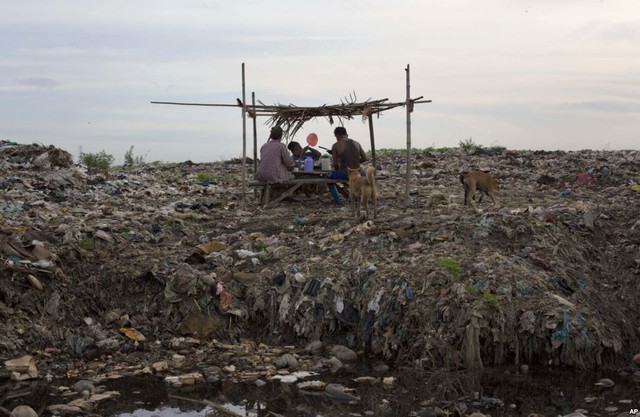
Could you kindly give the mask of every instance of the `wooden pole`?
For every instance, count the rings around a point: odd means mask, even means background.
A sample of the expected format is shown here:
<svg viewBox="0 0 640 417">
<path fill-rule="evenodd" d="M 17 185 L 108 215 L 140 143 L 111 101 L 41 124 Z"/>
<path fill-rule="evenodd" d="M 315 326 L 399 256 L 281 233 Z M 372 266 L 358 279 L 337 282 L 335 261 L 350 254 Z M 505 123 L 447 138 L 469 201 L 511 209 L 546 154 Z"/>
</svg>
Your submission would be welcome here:
<svg viewBox="0 0 640 417">
<path fill-rule="evenodd" d="M 242 106 L 243 138 L 243 144 L 242 167 L 242 209 L 245 210 L 246 208 L 246 199 L 245 195 L 246 189 L 246 128 L 246 106 L 245 77 L 245 65 L 246 64 L 242 63 L 242 100 L 243 108 Z"/>
<path fill-rule="evenodd" d="M 375 169 L 376 165 L 375 142 L 374 137 L 373 118 L 373 114 L 370 114 L 368 118 L 369 126 L 370 139 L 371 147 L 372 161 L 372 165 Z"/>
<path fill-rule="evenodd" d="M 254 176 L 257 171 L 257 115 L 255 112 L 255 92 L 252 92 L 252 104 L 254 107 L 252 111 L 254 112 L 253 123 L 253 156 Z"/>
<path fill-rule="evenodd" d="M 411 162 L 411 118 L 412 104 L 410 98 L 410 67 L 407 63 L 406 72 L 406 125 L 407 133 L 406 131 L 407 141 L 406 164 L 406 175 L 405 198 L 405 206 L 410 206 L 410 184 Z"/>
<path fill-rule="evenodd" d="M 257 171 L 257 115 L 255 111 L 255 92 L 252 92 L 252 105 L 254 106 L 253 110 L 253 174 L 255 178 Z M 258 189 L 254 187 L 254 197 L 258 197 Z"/>
</svg>

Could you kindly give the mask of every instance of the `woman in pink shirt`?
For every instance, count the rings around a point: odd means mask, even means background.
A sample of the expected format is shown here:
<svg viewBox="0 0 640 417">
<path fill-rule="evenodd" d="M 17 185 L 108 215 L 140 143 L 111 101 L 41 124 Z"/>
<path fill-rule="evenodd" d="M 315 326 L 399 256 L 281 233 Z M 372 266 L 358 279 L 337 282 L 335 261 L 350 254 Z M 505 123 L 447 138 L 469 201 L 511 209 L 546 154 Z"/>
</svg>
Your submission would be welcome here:
<svg viewBox="0 0 640 417">
<path fill-rule="evenodd" d="M 283 132 L 282 128 L 276 126 L 271 129 L 270 136 L 268 142 L 263 145 L 260 150 L 260 161 L 257 169 L 256 180 L 272 183 L 286 182 L 289 178 L 289 171 L 293 171 L 294 163 L 291 156 L 288 151 L 287 146 L 281 142 Z"/>
</svg>

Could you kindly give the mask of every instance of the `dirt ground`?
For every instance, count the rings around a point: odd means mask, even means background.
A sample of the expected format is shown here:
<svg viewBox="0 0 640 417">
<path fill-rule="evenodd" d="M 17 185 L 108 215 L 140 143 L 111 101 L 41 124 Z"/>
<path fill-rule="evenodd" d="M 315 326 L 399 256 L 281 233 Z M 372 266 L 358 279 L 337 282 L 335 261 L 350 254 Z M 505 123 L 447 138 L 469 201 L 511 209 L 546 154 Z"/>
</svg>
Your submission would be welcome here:
<svg viewBox="0 0 640 417">
<path fill-rule="evenodd" d="M 301 348 L 314 341 L 342 345 L 395 366 L 408 363 L 423 369 L 460 369 L 524 363 L 592 369 L 627 366 L 639 347 L 638 279 L 640 271 L 640 151 L 591 151 L 567 152 L 478 150 L 413 151 L 409 203 L 405 205 L 405 151 L 381 150 L 376 154 L 381 200 L 377 219 L 356 220 L 348 207 L 332 207 L 329 194 L 299 195 L 267 211 L 257 206 L 253 189 L 247 189 L 245 208 L 242 202 L 241 161 L 148 165 L 97 172 L 73 164 L 70 154 L 53 147 L 0 143 L 0 356 L 1 362 L 28 354 L 36 355 L 48 372 L 59 373 L 104 357 L 163 359 L 177 338 L 192 337 L 200 346 L 245 345 L 260 353 L 260 344 Z M 464 206 L 460 172 L 486 170 L 500 182 L 496 206 L 487 198 L 473 207 Z M 136 334 L 146 339 L 136 344 Z"/>
</svg>

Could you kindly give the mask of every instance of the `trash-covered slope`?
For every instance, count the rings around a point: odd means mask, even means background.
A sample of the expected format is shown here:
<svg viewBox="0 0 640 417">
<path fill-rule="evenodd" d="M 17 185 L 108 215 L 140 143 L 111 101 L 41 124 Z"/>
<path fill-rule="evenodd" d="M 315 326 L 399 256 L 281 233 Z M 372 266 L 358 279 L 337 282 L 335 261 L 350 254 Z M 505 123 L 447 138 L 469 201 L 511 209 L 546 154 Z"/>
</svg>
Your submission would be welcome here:
<svg viewBox="0 0 640 417">
<path fill-rule="evenodd" d="M 639 152 L 584 151 L 576 152 L 515 152 L 466 154 L 461 152 L 413 152 L 410 205 L 404 208 L 404 151 L 378 151 L 380 206 L 377 220 L 356 221 L 348 208 L 332 208 L 328 194 L 301 194 L 267 211 L 256 206 L 253 190 L 248 188 L 246 208 L 242 210 L 239 160 L 205 164 L 180 163 L 96 172 L 72 165 L 69 154 L 51 147 L 3 143 L 0 149 L 1 185 L 0 268 L 0 354 L 4 359 L 25 352 L 56 347 L 78 357 L 128 349 L 128 342 L 118 329 L 131 326 L 151 340 L 166 340 L 177 334 L 220 340 L 254 339 L 302 346 L 314 340 L 344 344 L 398 363 L 414 362 L 425 368 L 443 366 L 477 367 L 505 363 L 553 363 L 585 368 L 617 366 L 628 361 L 638 347 L 636 284 L 640 268 Z M 498 207 L 486 198 L 474 208 L 464 207 L 459 173 L 474 169 L 487 170 L 499 180 Z"/>
</svg>

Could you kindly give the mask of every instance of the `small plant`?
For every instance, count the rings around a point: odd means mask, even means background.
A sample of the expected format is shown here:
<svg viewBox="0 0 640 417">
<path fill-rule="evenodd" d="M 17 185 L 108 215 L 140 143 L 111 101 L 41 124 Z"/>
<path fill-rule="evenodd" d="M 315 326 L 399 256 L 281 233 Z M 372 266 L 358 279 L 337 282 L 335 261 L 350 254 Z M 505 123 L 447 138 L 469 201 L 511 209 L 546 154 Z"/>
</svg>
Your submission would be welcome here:
<svg viewBox="0 0 640 417">
<path fill-rule="evenodd" d="M 103 150 L 98 153 L 80 153 L 79 158 L 81 163 L 82 163 L 88 167 L 98 169 L 104 170 L 108 170 L 111 166 L 114 160 L 113 155 L 108 154 Z"/>
<path fill-rule="evenodd" d="M 197 174 L 196 175 L 196 179 L 200 182 L 204 182 L 211 183 L 216 182 L 229 183 L 233 181 L 233 176 L 229 175 L 215 175 L 210 173 L 202 172 Z"/>
<path fill-rule="evenodd" d="M 465 288 L 468 293 L 472 295 L 476 295 L 478 293 L 478 289 L 475 286 L 471 285 L 466 285 Z"/>
<path fill-rule="evenodd" d="M 459 141 L 459 146 L 460 150 L 466 153 L 471 153 L 478 149 L 481 145 L 476 144 L 471 137 L 468 139 Z"/>
<path fill-rule="evenodd" d="M 210 173 L 202 172 L 201 172 L 196 174 L 196 179 L 201 182 L 211 182 L 215 181 L 218 177 L 215 175 Z"/>
<path fill-rule="evenodd" d="M 124 166 L 128 166 L 128 167 L 144 165 L 145 161 L 144 162 L 144 157 L 140 155 L 134 156 L 133 152 L 134 146 L 131 146 L 124 156 Z"/>
<path fill-rule="evenodd" d="M 89 251 L 93 251 L 95 248 L 95 241 L 91 238 L 85 238 L 87 239 L 83 239 L 78 242 L 78 245 L 81 249 Z"/>
<path fill-rule="evenodd" d="M 483 299 L 485 303 L 496 310 L 500 310 L 499 301 L 496 295 L 491 293 L 487 291 L 483 291 Z"/>
<path fill-rule="evenodd" d="M 450 258 L 446 258 L 439 261 L 438 260 L 438 265 L 446 269 L 454 275 L 457 276 L 459 275 L 462 269 L 461 265 L 458 264 L 454 259 Z"/>
</svg>

